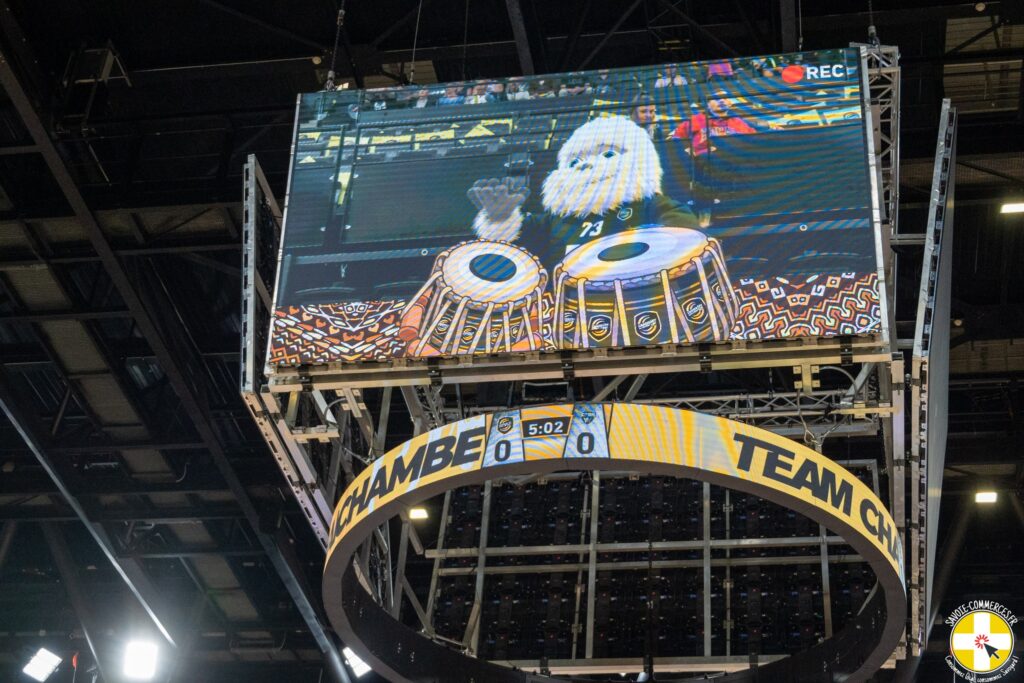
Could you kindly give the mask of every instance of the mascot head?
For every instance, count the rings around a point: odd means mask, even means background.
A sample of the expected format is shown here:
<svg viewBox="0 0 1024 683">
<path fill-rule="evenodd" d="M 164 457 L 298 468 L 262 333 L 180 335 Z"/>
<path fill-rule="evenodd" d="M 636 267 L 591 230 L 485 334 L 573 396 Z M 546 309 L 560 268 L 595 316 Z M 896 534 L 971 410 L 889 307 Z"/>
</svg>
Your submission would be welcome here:
<svg viewBox="0 0 1024 683">
<path fill-rule="evenodd" d="M 547 211 L 563 217 L 573 215 L 578 217 L 603 213 L 627 203 L 650 197 L 661 192 L 662 169 L 657 151 L 647 133 L 628 118 L 617 115 L 597 118 L 577 128 L 558 152 L 558 167 L 551 172 L 543 183 L 542 202 Z"/>
</svg>

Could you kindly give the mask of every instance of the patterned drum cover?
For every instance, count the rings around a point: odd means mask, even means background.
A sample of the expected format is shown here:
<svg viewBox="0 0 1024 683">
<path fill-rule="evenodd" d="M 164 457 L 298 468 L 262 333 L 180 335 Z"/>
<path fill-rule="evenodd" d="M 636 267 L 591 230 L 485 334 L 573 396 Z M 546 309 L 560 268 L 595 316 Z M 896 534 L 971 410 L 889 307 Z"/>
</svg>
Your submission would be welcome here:
<svg viewBox="0 0 1024 683">
<path fill-rule="evenodd" d="M 616 234 L 583 245 L 568 254 L 555 270 L 554 344 L 558 348 L 577 348 L 697 342 L 728 339 L 738 308 L 719 243 L 696 230 L 670 227 L 657 227 Z"/>
<path fill-rule="evenodd" d="M 536 257 L 518 246 L 504 242 L 472 240 L 460 244 L 438 255 L 431 278 L 433 293 L 425 314 L 421 340 L 414 352 L 417 356 L 423 348 L 433 348 L 446 355 L 508 351 L 525 341 L 528 346 L 539 348 L 543 291 L 547 284 L 547 274 Z"/>
</svg>

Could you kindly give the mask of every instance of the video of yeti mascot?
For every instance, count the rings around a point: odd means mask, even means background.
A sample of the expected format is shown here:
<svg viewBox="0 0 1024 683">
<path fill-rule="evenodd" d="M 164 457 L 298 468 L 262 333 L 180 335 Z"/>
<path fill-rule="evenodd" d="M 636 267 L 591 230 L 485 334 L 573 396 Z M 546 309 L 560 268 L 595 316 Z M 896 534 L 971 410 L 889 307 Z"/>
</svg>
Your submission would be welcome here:
<svg viewBox="0 0 1024 683">
<path fill-rule="evenodd" d="M 427 356 L 498 350 L 519 351 L 553 347 L 542 339 L 542 318 L 551 315 L 550 305 L 525 306 L 515 317 L 523 323 L 511 328 L 509 322 L 486 320 L 486 312 L 473 317 L 472 302 L 460 305 L 438 299 L 454 296 L 451 286 L 446 290 L 438 286 L 458 250 L 518 248 L 541 266 L 540 279 L 545 287 L 550 270 L 570 251 L 588 242 L 622 232 L 660 226 L 700 228 L 697 216 L 687 207 L 662 194 L 663 171 L 658 152 L 647 132 L 627 117 L 613 115 L 593 119 L 577 128 L 558 151 L 557 165 L 542 183 L 542 213 L 524 212 L 523 207 L 531 191 L 513 178 L 478 180 L 466 194 L 478 211 L 472 225 L 478 240 L 462 243 L 438 256 L 430 281 L 407 304 L 398 335 L 408 343 L 407 356 Z M 477 275 L 453 273 L 460 281 L 473 280 Z M 486 298 L 467 291 L 465 298 L 479 302 Z M 484 343 L 487 337 L 496 342 L 494 346 Z M 460 346 L 460 337 L 466 337 L 466 345 Z M 505 310 L 514 315 L 509 301 Z M 473 332 L 486 326 L 484 334 Z M 498 317 L 490 307 L 491 317 Z M 482 282 L 476 289 L 485 289 Z"/>
<path fill-rule="evenodd" d="M 542 258 L 549 269 L 568 252 L 589 241 L 629 230 L 660 226 L 699 228 L 698 217 L 687 207 L 662 194 L 663 169 L 657 150 L 647 133 L 629 118 L 614 115 L 594 119 L 576 129 L 558 152 L 558 165 L 545 179 L 542 189 L 543 214 L 523 213 L 521 207 L 529 195 L 529 188 L 515 186 L 511 179 L 489 179 L 476 182 L 467 194 L 478 210 L 473 226 L 477 237 L 486 240 L 515 242 Z"/>
</svg>

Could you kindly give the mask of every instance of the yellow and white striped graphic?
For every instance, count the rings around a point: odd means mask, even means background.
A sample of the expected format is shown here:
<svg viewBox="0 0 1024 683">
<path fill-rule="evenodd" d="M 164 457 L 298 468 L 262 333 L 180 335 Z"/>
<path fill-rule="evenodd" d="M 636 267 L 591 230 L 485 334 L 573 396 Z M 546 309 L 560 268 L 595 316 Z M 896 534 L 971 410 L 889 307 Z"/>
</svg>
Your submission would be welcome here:
<svg viewBox="0 0 1024 683">
<path fill-rule="evenodd" d="M 901 583 L 903 574 L 903 548 L 895 522 L 874 491 L 841 465 L 795 441 L 741 422 L 663 406 L 632 404 L 591 404 L 581 403 L 530 407 L 477 416 L 422 434 L 377 459 L 348 486 L 336 510 L 332 524 L 331 552 L 369 516 L 384 506 L 399 507 L 422 500 L 421 489 L 449 488 L 503 476 L 502 469 L 522 473 L 543 473 L 561 470 L 606 468 L 665 473 L 679 467 L 677 475 L 702 479 L 754 493 L 797 510 L 835 530 L 844 529 L 850 544 L 875 548 Z M 972 622 L 963 628 L 988 628 L 988 642 L 1002 652 L 1005 631 L 988 622 Z M 975 657 L 977 648 L 963 651 Z M 850 533 L 860 537 L 856 544 Z"/>
</svg>

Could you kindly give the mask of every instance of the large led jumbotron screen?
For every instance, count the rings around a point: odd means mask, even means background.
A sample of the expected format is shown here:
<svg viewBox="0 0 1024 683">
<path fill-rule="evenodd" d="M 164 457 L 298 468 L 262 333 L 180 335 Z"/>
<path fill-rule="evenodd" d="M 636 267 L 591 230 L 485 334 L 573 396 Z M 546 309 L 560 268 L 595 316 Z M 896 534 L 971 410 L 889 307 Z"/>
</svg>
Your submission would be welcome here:
<svg viewBox="0 0 1024 683">
<path fill-rule="evenodd" d="M 268 362 L 282 365 L 463 355 L 880 333 L 882 325 L 872 207 L 878 206 L 872 190 L 858 51 L 845 49 L 791 55 L 360 91 L 323 92 L 300 96 Z"/>
</svg>

